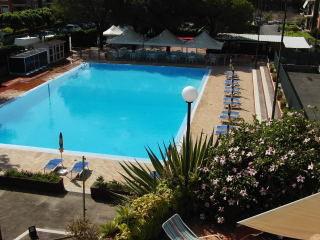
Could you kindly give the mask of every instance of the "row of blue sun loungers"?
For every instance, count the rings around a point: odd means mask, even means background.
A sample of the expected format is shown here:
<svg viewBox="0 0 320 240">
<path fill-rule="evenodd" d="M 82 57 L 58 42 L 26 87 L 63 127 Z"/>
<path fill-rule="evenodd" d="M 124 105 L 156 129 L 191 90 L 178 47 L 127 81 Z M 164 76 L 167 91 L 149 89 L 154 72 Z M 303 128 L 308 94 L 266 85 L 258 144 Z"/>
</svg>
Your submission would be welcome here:
<svg viewBox="0 0 320 240">
<path fill-rule="evenodd" d="M 70 169 L 71 177 L 72 179 L 72 175 L 75 174 L 75 177 L 80 176 L 83 172 L 84 169 L 89 169 L 88 166 L 89 166 L 88 162 L 84 162 L 84 167 L 82 161 L 76 161 Z M 45 164 L 44 169 L 44 173 L 45 171 L 49 171 L 51 172 L 55 171 L 59 168 L 63 167 L 63 160 L 61 159 L 51 159 Z"/>
<path fill-rule="evenodd" d="M 223 110 L 219 116 L 220 120 L 223 122 L 229 122 L 226 124 L 224 124 L 216 126 L 215 133 L 217 135 L 223 135 L 228 133 L 230 129 L 236 128 L 236 126 L 230 125 L 230 121 L 232 121 L 236 120 L 240 118 L 240 112 L 231 110 L 235 108 L 240 108 L 241 104 L 240 97 L 241 91 L 239 87 L 240 85 L 240 81 L 237 74 L 236 73 L 231 71 L 227 71 L 226 74 L 226 78 L 228 78 L 224 81 L 225 85 L 224 94 L 225 92 L 225 97 L 223 98 L 223 102 L 225 107 L 228 107 L 228 110 Z"/>
</svg>

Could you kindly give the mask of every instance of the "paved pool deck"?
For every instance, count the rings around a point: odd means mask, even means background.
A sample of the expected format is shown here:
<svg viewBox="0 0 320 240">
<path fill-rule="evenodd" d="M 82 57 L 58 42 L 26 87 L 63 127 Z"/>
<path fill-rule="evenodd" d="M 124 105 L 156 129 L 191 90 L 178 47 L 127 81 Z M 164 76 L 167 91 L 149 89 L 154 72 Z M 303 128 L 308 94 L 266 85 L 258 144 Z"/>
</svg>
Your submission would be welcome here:
<svg viewBox="0 0 320 240">
<path fill-rule="evenodd" d="M 201 99 L 192 120 L 191 129 L 193 136 L 197 136 L 203 134 L 210 135 L 213 131 L 214 126 L 222 124 L 218 117 L 223 109 L 224 83 L 225 77 L 224 72 L 229 68 L 221 66 L 214 66 L 208 80 Z M 35 172 L 38 171 L 43 171 L 43 167 L 49 159 L 60 157 L 58 150 L 54 153 L 50 153 L 31 149 L 25 150 L 14 148 L 0 147 L 0 169 L 13 168 L 22 169 Z M 86 181 L 86 186 L 90 187 L 97 177 L 103 176 L 105 180 L 115 180 L 119 181 L 123 180 L 121 174 L 123 171 L 118 160 L 111 159 L 107 157 L 90 156 L 86 156 L 89 162 L 90 174 Z M 38 76 L 14 82 L 9 86 L 0 88 L 0 99 L 6 99 L 18 96 L 30 89 L 72 68 L 81 62 L 75 62 L 75 63 L 59 67 Z M 252 121 L 254 113 L 254 103 L 251 67 L 236 67 L 236 71 L 240 77 L 240 81 L 242 108 L 239 115 L 246 121 Z M 70 173 L 63 177 L 66 190 L 73 192 L 82 192 L 82 182 L 78 180 L 73 180 Z M 81 154 L 72 154 L 64 153 L 64 167 L 70 169 L 76 160 L 81 160 Z M 89 193 L 89 187 L 86 192 Z"/>
</svg>

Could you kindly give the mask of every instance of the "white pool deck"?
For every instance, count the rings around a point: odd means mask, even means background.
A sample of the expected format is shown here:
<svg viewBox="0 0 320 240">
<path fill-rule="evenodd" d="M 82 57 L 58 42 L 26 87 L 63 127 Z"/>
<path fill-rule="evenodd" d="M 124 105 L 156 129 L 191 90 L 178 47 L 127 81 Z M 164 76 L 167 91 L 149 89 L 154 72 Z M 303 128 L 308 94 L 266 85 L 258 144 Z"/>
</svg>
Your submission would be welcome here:
<svg viewBox="0 0 320 240">
<path fill-rule="evenodd" d="M 210 135 L 213 131 L 213 127 L 221 123 L 218 117 L 223 109 L 224 85 L 225 76 L 224 72 L 229 69 L 227 67 L 215 66 L 212 70 L 194 115 L 191 126 L 192 135 L 195 137 L 202 133 L 203 134 Z M 6 146 L 0 145 L 0 168 L 4 169 L 9 168 L 13 168 L 22 169 L 35 172 L 42 171 L 44 166 L 49 159 L 61 157 L 58 151 L 50 151 L 30 149 L 25 149 L 17 147 L 9 148 Z M 94 155 L 87 155 L 87 160 L 89 161 L 90 175 L 86 181 L 87 191 L 89 194 L 89 188 L 98 176 L 103 176 L 107 180 L 116 180 L 121 181 L 123 171 L 119 163 L 121 158 L 114 159 L 106 156 Z M 255 112 L 253 87 L 252 76 L 252 71 L 250 67 L 235 67 L 240 79 L 241 97 L 242 107 L 240 111 L 240 116 L 246 121 L 253 121 L 253 116 Z M 67 191 L 82 192 L 82 181 L 71 180 L 71 175 L 67 174 L 64 178 L 64 183 Z M 71 168 L 75 160 L 81 160 L 82 154 L 78 153 L 67 152 L 63 155 L 64 161 L 64 165 L 67 169 Z M 24 93 L 23 90 L 17 91 L 10 89 L 0 92 L 0 97 L 6 98 L 9 96 L 16 96 Z M 47 76 L 48 81 L 53 76 Z M 46 78 L 42 76 L 42 81 L 45 81 Z"/>
</svg>

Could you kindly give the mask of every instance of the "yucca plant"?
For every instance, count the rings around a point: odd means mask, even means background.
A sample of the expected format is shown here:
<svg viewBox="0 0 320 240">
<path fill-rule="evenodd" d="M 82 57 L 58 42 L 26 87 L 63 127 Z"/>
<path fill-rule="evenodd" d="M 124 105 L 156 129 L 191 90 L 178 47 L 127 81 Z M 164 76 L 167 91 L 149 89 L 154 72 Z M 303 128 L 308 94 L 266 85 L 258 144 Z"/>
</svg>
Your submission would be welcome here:
<svg viewBox="0 0 320 240">
<path fill-rule="evenodd" d="M 142 195 L 150 192 L 154 192 L 159 181 L 162 180 L 166 180 L 181 187 L 187 188 L 188 180 L 198 176 L 199 168 L 207 157 L 209 149 L 213 146 L 213 136 L 205 137 L 202 135 L 193 142 L 190 138 L 189 157 L 188 159 L 186 155 L 187 147 L 186 138 L 184 138 L 181 146 L 177 145 L 174 140 L 167 146 L 164 145 L 163 149 L 159 146 L 159 157 L 148 147 L 146 150 L 152 164 L 153 170 L 157 173 L 155 178 L 151 173 L 151 169 L 145 164 L 128 162 L 120 163 L 126 174 L 122 174 L 125 180 L 127 185 L 132 191 L 138 195 Z"/>
</svg>

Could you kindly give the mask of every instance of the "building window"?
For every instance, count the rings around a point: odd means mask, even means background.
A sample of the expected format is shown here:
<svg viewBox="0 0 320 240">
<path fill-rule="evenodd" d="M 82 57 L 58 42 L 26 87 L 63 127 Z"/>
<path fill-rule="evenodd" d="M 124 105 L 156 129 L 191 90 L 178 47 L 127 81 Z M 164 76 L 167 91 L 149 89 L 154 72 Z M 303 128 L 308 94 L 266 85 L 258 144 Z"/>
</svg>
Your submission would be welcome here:
<svg viewBox="0 0 320 240">
<path fill-rule="evenodd" d="M 5 5 L 1 6 L 0 7 L 0 13 L 4 13 L 9 12 L 9 6 Z"/>
</svg>

